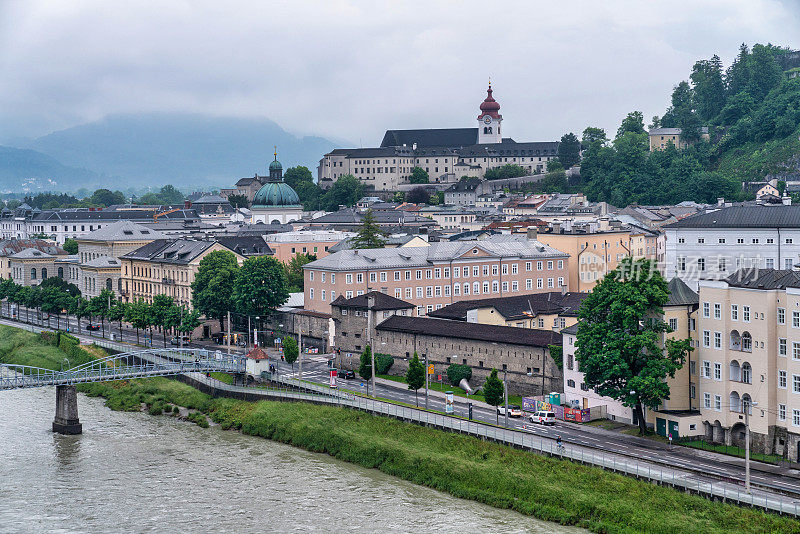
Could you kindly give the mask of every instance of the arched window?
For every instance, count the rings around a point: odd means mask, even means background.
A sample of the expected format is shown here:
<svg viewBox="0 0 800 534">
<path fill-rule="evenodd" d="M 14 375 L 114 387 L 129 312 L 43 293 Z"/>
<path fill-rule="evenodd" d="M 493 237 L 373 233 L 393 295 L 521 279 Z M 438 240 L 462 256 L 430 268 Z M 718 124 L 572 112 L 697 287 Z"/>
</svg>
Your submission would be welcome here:
<svg viewBox="0 0 800 534">
<path fill-rule="evenodd" d="M 64 277 L 64 271 L 63 267 L 59 267 L 57 273 L 58 271 L 58 278 L 63 279 Z"/>
<path fill-rule="evenodd" d="M 741 370 L 741 381 L 748 384 L 752 383 L 752 370 L 751 365 L 747 362 L 743 362 Z"/>
<path fill-rule="evenodd" d="M 742 351 L 748 352 L 752 352 L 752 340 L 751 335 L 747 332 L 742 332 Z"/>
<path fill-rule="evenodd" d="M 741 336 L 737 330 L 732 330 L 730 334 L 730 349 L 739 351 L 743 349 L 741 349 Z"/>
<path fill-rule="evenodd" d="M 488 132 L 486 133 L 491 134 L 492 134 L 492 127 L 488 127 Z"/>
<path fill-rule="evenodd" d="M 122 281 L 121 277 L 118 281 L 117 286 L 118 286 L 118 290 L 121 294 L 122 290 Z"/>
<path fill-rule="evenodd" d="M 32 268 L 31 271 L 31 279 L 34 280 L 37 278 L 36 268 Z"/>
<path fill-rule="evenodd" d="M 746 410 L 749 415 L 752 415 L 752 402 L 751 398 L 749 394 L 744 394 L 741 399 L 741 411 L 743 414 Z"/>
<path fill-rule="evenodd" d="M 46 268 L 42 268 L 41 271 L 41 276 L 42 280 L 46 279 L 47 277 L 47 270 Z"/>
<path fill-rule="evenodd" d="M 732 360 L 729 365 L 729 379 L 732 381 L 740 381 L 740 366 L 737 360 Z"/>
<path fill-rule="evenodd" d="M 107 278 L 105 283 L 106 285 L 106 290 L 107 288 L 110 292 L 111 291 L 113 287 L 112 282 L 113 281 L 109 278 Z"/>
<path fill-rule="evenodd" d="M 486 134 L 488 133 L 488 131 L 487 127 L 484 127 L 483 131 L 484 129 L 483 133 Z"/>
<path fill-rule="evenodd" d="M 729 408 L 731 412 L 741 412 L 740 398 L 738 392 L 732 391 L 729 396 L 729 404 L 730 408 Z"/>
</svg>

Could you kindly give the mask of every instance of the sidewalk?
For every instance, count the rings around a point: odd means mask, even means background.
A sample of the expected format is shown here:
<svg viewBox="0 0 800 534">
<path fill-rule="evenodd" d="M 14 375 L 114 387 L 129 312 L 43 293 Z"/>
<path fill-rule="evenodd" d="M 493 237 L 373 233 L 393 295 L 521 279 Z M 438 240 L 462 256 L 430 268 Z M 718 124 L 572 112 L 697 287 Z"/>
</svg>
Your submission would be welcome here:
<svg viewBox="0 0 800 534">
<path fill-rule="evenodd" d="M 454 402 L 462 404 L 472 403 L 476 407 L 487 408 L 485 409 L 495 410 L 496 408 L 484 402 L 477 399 L 468 398 L 454 395 Z M 388 387 L 405 391 L 409 391 L 403 382 L 402 383 L 376 377 L 376 383 L 380 386 Z M 446 398 L 446 394 L 429 388 L 428 392 L 428 396 L 438 398 L 443 400 Z M 420 388 L 419 392 L 424 398 L 424 388 Z"/>
</svg>

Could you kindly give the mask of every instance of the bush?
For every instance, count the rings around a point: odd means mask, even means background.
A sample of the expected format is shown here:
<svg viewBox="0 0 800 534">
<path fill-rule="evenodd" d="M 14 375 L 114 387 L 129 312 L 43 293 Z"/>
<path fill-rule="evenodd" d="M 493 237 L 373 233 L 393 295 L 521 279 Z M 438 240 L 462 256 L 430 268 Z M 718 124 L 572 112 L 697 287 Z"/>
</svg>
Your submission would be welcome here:
<svg viewBox="0 0 800 534">
<path fill-rule="evenodd" d="M 173 414 L 179 414 L 180 412 L 180 410 L 178 406 L 173 406 L 173 411 L 172 409 Z"/>
<path fill-rule="evenodd" d="M 376 374 L 380 375 L 384 375 L 389 374 L 389 371 L 393 365 L 395 359 L 390 355 L 384 354 L 380 354 L 376 353 L 375 358 Z"/>
<path fill-rule="evenodd" d="M 187 415 L 187 420 L 193 422 L 202 428 L 208 428 L 209 426 L 208 420 L 206 416 L 199 412 L 194 412 Z"/>
<path fill-rule="evenodd" d="M 472 376 L 472 369 L 468 365 L 458 364 L 451 364 L 447 369 L 446 373 L 449 381 L 454 385 L 458 385 L 462 379 L 470 380 Z"/>
</svg>

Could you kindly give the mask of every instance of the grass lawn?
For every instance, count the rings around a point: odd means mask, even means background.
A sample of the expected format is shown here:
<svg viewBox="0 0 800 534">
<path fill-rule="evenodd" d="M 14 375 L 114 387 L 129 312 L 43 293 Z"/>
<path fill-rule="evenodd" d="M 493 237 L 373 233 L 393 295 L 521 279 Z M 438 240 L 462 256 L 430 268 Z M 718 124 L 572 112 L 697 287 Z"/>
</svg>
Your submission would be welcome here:
<svg viewBox="0 0 800 534">
<path fill-rule="evenodd" d="M 482 394 L 468 395 L 460 388 L 446 384 L 442 384 L 432 381 L 428 383 L 431 390 L 442 392 L 452 391 L 454 395 L 462 398 L 478 400 L 482 402 L 486 402 Z M 404 384 L 406 383 L 405 377 L 394 375 L 376 375 L 377 377 Z M 509 395 L 509 404 L 522 405 L 522 397 L 519 395 Z M 424 386 L 420 390 L 420 392 L 424 392 Z"/>
<path fill-rule="evenodd" d="M 701 440 L 694 440 L 681 442 L 680 444 L 685 446 L 730 455 L 745 458 L 745 450 L 742 448 L 709 443 Z M 776 464 L 784 459 L 777 455 L 770 455 L 758 453 L 751 451 L 750 455 L 751 459 L 773 464 Z"/>
</svg>

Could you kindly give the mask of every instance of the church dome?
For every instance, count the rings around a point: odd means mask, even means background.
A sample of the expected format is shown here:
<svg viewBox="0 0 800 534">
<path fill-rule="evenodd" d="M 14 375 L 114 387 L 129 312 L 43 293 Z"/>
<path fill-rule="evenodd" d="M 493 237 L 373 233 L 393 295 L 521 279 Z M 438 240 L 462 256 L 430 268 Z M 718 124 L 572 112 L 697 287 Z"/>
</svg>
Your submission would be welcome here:
<svg viewBox="0 0 800 534">
<path fill-rule="evenodd" d="M 300 205 L 299 197 L 293 188 L 284 182 L 268 182 L 259 189 L 255 195 L 252 202 L 252 207 L 269 207 L 292 206 Z"/>
<path fill-rule="evenodd" d="M 483 114 L 481 115 L 487 114 L 492 116 L 496 118 L 498 117 L 498 112 L 500 108 L 500 104 L 493 98 L 491 85 L 488 86 L 487 92 L 487 96 L 483 102 L 481 103 L 479 108 Z"/>
</svg>

